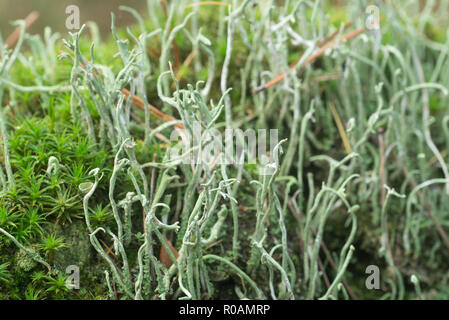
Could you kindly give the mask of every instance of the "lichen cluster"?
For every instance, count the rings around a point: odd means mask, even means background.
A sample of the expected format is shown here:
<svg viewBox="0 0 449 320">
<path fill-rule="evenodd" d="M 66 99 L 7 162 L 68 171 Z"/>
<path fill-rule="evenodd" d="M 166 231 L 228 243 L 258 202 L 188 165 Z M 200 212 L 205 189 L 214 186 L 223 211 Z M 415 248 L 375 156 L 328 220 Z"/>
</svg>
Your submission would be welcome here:
<svg viewBox="0 0 449 320">
<path fill-rule="evenodd" d="M 448 272 L 449 175 L 447 165 L 449 145 L 449 42 L 445 17 L 449 1 L 362 1 L 349 2 L 285 0 L 208 2 L 179 0 L 147 1 L 147 13 L 124 7 L 119 8 L 136 19 L 136 25 L 117 30 L 112 14 L 110 36 L 102 40 L 93 21 L 63 38 L 46 27 L 42 36 L 28 34 L 24 20 L 16 22 L 21 34 L 11 49 L 0 37 L 0 133 L 2 137 L 0 177 L 0 299 L 449 299 Z M 250 147 L 245 131 L 276 129 L 279 139 L 262 161 L 225 163 L 225 152 L 205 161 L 185 162 L 186 156 L 214 145 L 205 135 L 197 137 L 197 145 L 173 157 L 170 153 L 182 143 L 171 138 L 172 134 L 194 136 L 197 125 L 204 131 L 240 130 L 235 139 L 242 144 L 242 157 L 248 159 Z M 375 265 L 380 269 L 380 288 L 371 290 L 366 285 L 367 267 Z M 80 269 L 80 290 L 67 287 L 69 265 Z M 380 14 L 374 28 L 367 23 L 374 5 Z"/>
</svg>

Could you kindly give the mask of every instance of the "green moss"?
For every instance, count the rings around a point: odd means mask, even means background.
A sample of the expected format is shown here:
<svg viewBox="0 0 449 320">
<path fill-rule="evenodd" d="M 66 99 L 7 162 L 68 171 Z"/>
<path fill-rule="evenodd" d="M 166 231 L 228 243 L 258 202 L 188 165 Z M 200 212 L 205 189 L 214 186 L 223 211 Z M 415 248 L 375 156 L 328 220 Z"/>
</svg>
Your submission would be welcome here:
<svg viewBox="0 0 449 320">
<path fill-rule="evenodd" d="M 23 250 L 19 249 L 16 254 L 14 258 L 15 260 L 15 266 L 21 271 L 28 272 L 35 268 L 37 266 L 37 262 L 30 257 L 30 255 Z M 36 248 L 31 246 L 26 248 L 32 252 L 36 252 Z"/>
<path fill-rule="evenodd" d="M 448 298 L 446 247 L 428 214 L 432 212 L 445 229 L 449 206 L 439 183 L 411 198 L 414 187 L 444 176 L 424 133 L 427 122 L 423 117 L 422 90 L 403 91 L 420 83 L 416 61 L 423 63 L 424 79 L 430 80 L 441 52 L 440 47 L 409 37 L 410 31 L 418 25 L 416 19 L 409 25 L 392 11 L 384 14 L 392 19 L 382 21 L 382 40 L 379 44 L 371 32 L 342 44 L 298 74 L 298 88 L 290 77 L 256 95 L 252 90 L 277 75 L 283 67 L 296 61 L 304 54 L 305 47 L 293 45 L 293 32 L 309 40 L 319 31 L 332 30 L 365 14 L 361 5 L 325 4 L 318 7 L 319 18 L 314 27 L 311 23 L 312 9 L 307 2 L 287 21 L 283 15 L 294 7 L 294 0 L 287 11 L 281 3 L 269 8 L 262 2 L 249 5 L 236 19 L 227 88 L 233 88 L 229 95 L 232 117 L 240 128 L 278 128 L 280 139 L 289 138 L 282 147 L 279 164 L 283 175 L 270 179 L 260 175 L 261 164 L 209 168 L 175 164 L 171 169 L 146 167 L 140 172 L 137 164 L 164 161 L 168 145 L 161 135 L 145 143 L 144 112 L 131 106 L 129 119 L 118 107 L 119 82 L 104 76 L 107 72 L 127 74 L 121 85 L 129 89 L 141 70 L 138 58 L 131 66 L 132 72 L 126 73 L 114 38 L 110 35 L 95 46 L 95 63 L 105 67 L 97 79 L 109 80 L 93 88 L 92 77 L 80 69 L 80 77 L 74 85 L 80 90 L 93 124 L 93 132 L 88 131 L 85 112 L 71 92 L 21 92 L 0 84 L 5 93 L 2 103 L 7 121 L 10 160 L 14 181 L 0 192 L 0 226 L 33 251 L 39 252 L 52 266 L 50 273 L 4 236 L 0 236 L 0 299 L 108 299 L 109 292 L 103 271 L 108 270 L 119 299 L 133 298 L 139 274 L 139 263 L 144 264 L 142 298 L 180 298 L 186 291 L 198 298 L 232 299 L 257 297 L 254 289 L 241 274 L 246 273 L 266 297 L 286 298 L 288 280 L 297 299 L 322 297 L 327 291 L 324 273 L 332 283 L 340 269 L 344 271 L 344 279 L 360 299 L 398 298 L 398 280 L 385 257 L 384 241 L 388 234 L 395 263 L 403 276 L 405 294 L 402 298 L 414 299 L 416 294 L 409 280 L 411 274 L 418 274 L 424 297 Z M 151 68 L 144 75 L 148 101 L 173 117 L 200 120 L 221 130 L 225 127 L 225 109 L 210 124 L 208 115 L 222 96 L 221 70 L 227 51 L 226 21 L 218 21 L 220 7 L 199 6 L 198 21 L 202 34 L 210 40 L 216 69 L 210 94 L 205 98 L 196 90 L 195 96 L 176 91 L 170 81 L 167 94 L 183 105 L 177 110 L 161 101 L 156 86 L 159 75 L 159 58 L 152 53 L 148 55 Z M 49 68 L 45 55 L 33 49 L 18 60 L 5 78 L 23 86 L 68 85 L 73 65 L 71 61 L 61 60 Z M 168 60 L 173 62 L 179 53 L 181 67 L 173 65 L 182 89 L 208 78 L 208 57 L 202 50 L 189 65 L 181 65 L 193 50 L 189 35 L 195 36 L 191 20 L 174 38 L 178 52 L 168 49 Z M 428 84 L 430 97 L 429 107 L 437 122 L 430 122 L 435 146 L 442 150 L 447 147 L 448 133 L 441 129 L 441 120 L 447 116 L 447 99 L 434 84 Z M 344 126 L 354 121 L 347 139 L 359 157 L 338 168 L 330 177 L 329 162 L 333 165 L 346 156 L 334 118 L 327 106 L 333 102 Z M 182 267 L 163 281 L 167 268 L 161 264 L 161 237 L 173 242 Z M 108 248 L 115 244 L 109 233 L 119 234 L 114 209 L 125 225 L 126 238 L 123 242 L 129 268 L 129 279 L 122 254 Z M 382 275 L 381 291 L 368 291 L 365 286 L 365 267 L 371 264 L 379 265 Z M 407 196 L 391 199 L 387 206 L 388 223 L 385 227 L 381 218 L 383 182 Z M 216 242 L 205 246 L 199 242 L 209 235 L 221 208 L 227 209 L 227 217 Z M 429 20 L 425 24 L 424 35 L 439 44 L 446 42 L 446 30 Z M 65 285 L 68 265 L 79 266 L 81 291 L 70 291 Z M 96 235 L 100 245 L 117 267 L 118 278 L 92 245 L 89 233 L 101 227 Z M 80 50 L 85 59 L 91 59 L 91 41 L 86 32 L 80 40 Z M 355 250 L 347 269 L 343 270 L 343 248 L 347 241 Z M 356 234 L 348 240 L 352 225 L 348 211 L 358 205 Z M 45 241 L 50 236 L 60 238 L 65 244 L 46 251 Z M 114 158 L 132 160 L 113 177 Z M 185 11 L 177 9 L 167 33 L 185 18 Z M 206 254 L 218 255 L 231 264 L 200 260 Z M 99 179 L 97 188 L 90 197 L 84 213 L 83 199 L 94 184 L 95 178 Z M 161 32 L 148 43 L 156 52 L 161 50 Z M 152 204 L 150 230 L 144 230 L 143 217 Z M 127 49 L 136 48 L 128 32 L 122 28 L 117 35 L 129 40 Z M 119 146 L 129 136 L 136 145 L 117 153 Z M 443 68 L 434 82 L 447 86 L 447 73 Z M 317 76 L 337 75 L 332 81 L 318 81 Z M 312 103 L 314 107 L 313 121 L 305 122 Z M 163 123 L 158 119 L 151 117 L 151 130 Z M 2 148 L 0 163 L 5 167 L 7 159 Z M 132 25 L 131 32 L 138 37 L 141 28 Z M 145 23 L 149 31 L 156 28 L 148 18 Z M 169 138 L 172 126 L 159 132 Z M 375 85 L 383 83 L 383 92 L 376 94 Z M 160 7 L 157 14 L 163 23 L 166 18 Z M 177 233 L 171 224 L 177 222 L 183 226 Z M 381 152 L 387 152 L 387 161 L 380 163 Z M 88 216 L 93 230 L 88 230 L 84 215 Z M 335 298 L 344 298 L 343 291 L 334 291 Z M 130 127 L 117 125 L 124 120 L 130 120 Z M 33 56 L 33 65 L 20 63 Z M 322 239 L 315 235 L 320 226 L 323 232 Z M 102 111 L 98 106 L 102 99 L 107 100 Z M 322 240 L 329 252 L 325 253 L 318 240 Z M 375 114 L 378 102 L 385 109 Z M 240 78 L 248 65 L 248 78 Z M 108 117 L 115 121 L 111 127 L 106 125 Z M 124 203 L 132 216 L 125 216 Z M 96 168 L 100 169 L 96 178 L 91 172 Z M 411 248 L 403 246 L 408 236 Z M 63 48 L 58 43 L 55 55 Z M 307 278 L 304 260 L 309 268 Z M 164 186 L 164 177 L 171 177 Z M 138 197 L 147 192 L 148 198 Z"/>
</svg>

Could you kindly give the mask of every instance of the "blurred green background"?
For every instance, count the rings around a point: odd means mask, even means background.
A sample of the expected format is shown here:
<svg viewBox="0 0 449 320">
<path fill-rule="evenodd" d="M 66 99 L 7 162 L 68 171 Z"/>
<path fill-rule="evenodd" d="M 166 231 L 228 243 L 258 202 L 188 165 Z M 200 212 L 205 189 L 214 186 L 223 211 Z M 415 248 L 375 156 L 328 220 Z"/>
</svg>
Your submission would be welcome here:
<svg viewBox="0 0 449 320">
<path fill-rule="evenodd" d="M 0 32 L 4 40 L 14 29 L 10 22 L 19 19 L 24 19 L 30 12 L 35 11 L 39 12 L 39 19 L 29 29 L 30 33 L 42 33 L 44 27 L 49 26 L 55 31 L 60 32 L 63 36 L 67 35 L 68 31 L 65 25 L 68 14 L 65 13 L 66 7 L 70 5 L 77 5 L 80 9 L 80 25 L 89 21 L 95 21 L 98 25 L 102 35 L 110 34 L 111 12 L 116 13 L 116 26 L 124 26 L 135 22 L 132 16 L 128 13 L 118 10 L 120 5 L 125 5 L 133 8 L 139 11 L 143 17 L 148 17 L 147 0 L 0 0 Z M 419 14 L 424 7 L 427 0 L 417 0 L 413 7 L 403 7 L 403 3 L 399 1 L 394 2 L 396 7 L 407 12 L 407 15 L 415 16 Z M 342 6 L 350 2 L 346 0 L 327 0 L 326 2 L 338 7 Z M 435 21 L 436 24 L 442 24 L 447 27 L 449 19 L 445 19 L 442 21 Z M 438 7 L 439 0 L 435 0 L 435 7 Z M 159 3 L 161 0 L 148 0 Z M 219 1 L 228 2 L 226 0 Z M 282 2 L 285 0 L 278 0 Z"/>
<path fill-rule="evenodd" d="M 147 16 L 147 0 L 42 0 L 0 0 L 0 32 L 4 40 L 14 29 L 10 22 L 19 19 L 23 19 L 32 11 L 39 11 L 39 18 L 29 29 L 31 33 L 41 33 L 45 26 L 50 26 L 53 31 L 57 31 L 64 35 L 68 33 L 65 23 L 68 16 L 65 12 L 68 5 L 77 5 L 80 10 L 80 21 L 81 25 L 89 21 L 95 21 L 98 25 L 102 34 L 106 34 L 110 29 L 111 19 L 111 12 L 115 13 L 116 17 L 117 27 L 136 22 L 129 13 L 122 12 L 118 9 L 120 5 L 126 5 L 138 10 L 143 16 Z"/>
</svg>

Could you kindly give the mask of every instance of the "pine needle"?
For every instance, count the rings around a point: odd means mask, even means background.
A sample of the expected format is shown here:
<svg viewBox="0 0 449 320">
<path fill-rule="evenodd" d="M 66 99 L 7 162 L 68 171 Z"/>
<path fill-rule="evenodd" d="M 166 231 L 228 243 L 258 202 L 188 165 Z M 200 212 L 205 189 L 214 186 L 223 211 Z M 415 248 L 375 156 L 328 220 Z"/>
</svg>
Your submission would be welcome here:
<svg viewBox="0 0 449 320">
<path fill-rule="evenodd" d="M 19 38 L 19 37 L 21 33 L 21 27 L 17 27 L 14 31 L 7 39 L 5 43 L 8 48 L 9 48 L 13 47 Z M 32 11 L 25 19 L 25 24 L 27 29 L 28 28 L 38 19 L 39 15 L 40 14 L 36 11 Z"/>
<path fill-rule="evenodd" d="M 175 121 L 176 119 L 164 113 L 149 103 L 148 105 L 150 109 L 150 113 L 157 118 L 165 122 Z M 144 108 L 145 104 L 143 100 L 139 97 L 137 96 L 133 96 L 132 100 L 132 104 L 139 109 L 143 111 L 145 110 Z M 123 87 L 122 92 L 127 100 L 131 94 L 130 91 Z M 176 127 L 181 128 L 179 129 L 184 129 L 184 125 L 179 123 L 174 125 Z M 85 67 L 80 63 L 81 69 L 82 67 L 85 71 Z M 65 53 L 65 51 L 61 50 L 60 49 L 60 53 Z M 97 74 L 94 74 L 95 77 L 97 77 Z"/>
<path fill-rule="evenodd" d="M 314 62 L 327 51 L 332 48 L 339 44 L 352 39 L 364 32 L 365 28 L 359 28 L 348 33 L 344 35 L 339 39 L 333 41 L 321 47 L 311 55 L 307 58 L 302 67 L 304 67 Z M 277 76 L 265 84 L 260 88 L 255 89 L 253 93 L 257 93 L 274 85 L 282 81 L 285 77 L 285 73 L 282 73 Z M 290 66 L 290 70 L 294 70 L 296 66 L 302 58 L 299 58 L 295 63 Z M 329 41 L 334 37 L 335 37 L 336 33 L 335 33 L 325 39 L 327 40 L 321 43 L 325 43 Z"/>
<path fill-rule="evenodd" d="M 333 103 L 329 103 L 330 108 L 334 119 L 338 129 L 339 133 L 344 145 L 345 149 L 348 154 L 352 153 L 352 150 L 349 141 L 347 137 L 346 132 L 339 115 Z"/>
<path fill-rule="evenodd" d="M 217 1 L 200 1 L 202 2 L 198 2 L 190 4 L 185 6 L 187 8 L 191 8 L 191 7 L 207 5 L 224 6 L 230 6 L 230 4 L 228 3 Z"/>
</svg>

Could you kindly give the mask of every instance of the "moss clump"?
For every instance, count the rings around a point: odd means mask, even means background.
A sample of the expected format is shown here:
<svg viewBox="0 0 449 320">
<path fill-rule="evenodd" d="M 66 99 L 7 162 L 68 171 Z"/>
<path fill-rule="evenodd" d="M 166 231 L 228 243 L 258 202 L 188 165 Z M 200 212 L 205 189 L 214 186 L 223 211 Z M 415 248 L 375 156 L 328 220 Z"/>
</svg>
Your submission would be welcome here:
<svg viewBox="0 0 449 320">
<path fill-rule="evenodd" d="M 21 271 L 25 272 L 29 272 L 37 266 L 37 262 L 27 253 L 24 250 L 20 249 L 16 252 L 14 259 L 15 261 L 15 266 Z M 26 248 L 32 252 L 36 252 L 36 248 L 32 246 L 30 246 Z"/>
<path fill-rule="evenodd" d="M 292 299 L 404 299 L 448 297 L 448 226 L 447 173 L 449 79 L 445 29 L 435 24 L 432 17 L 443 18 L 439 11 L 426 10 L 419 17 L 385 4 L 380 30 L 364 30 L 368 1 L 344 2 L 277 1 L 274 7 L 270 1 L 236 1 L 237 7 L 190 6 L 187 0 L 168 1 L 166 8 L 156 1 L 148 1 L 150 15 L 128 30 L 111 30 L 113 34 L 104 42 L 93 43 L 83 28 L 62 42 L 21 35 L 16 57 L 0 43 L 0 48 L 0 101 L 0 127 L 3 147 L 0 151 L 0 277 L 0 299 L 252 299 L 259 298 Z M 192 133 L 195 123 L 204 131 L 213 129 L 223 137 L 227 128 L 247 132 L 274 128 L 279 139 L 255 164 L 247 163 L 250 137 L 244 138 L 245 163 L 221 163 L 219 157 L 199 163 L 170 159 L 172 148 L 182 144 L 171 138 L 177 133 Z M 367 265 L 377 265 L 382 273 L 380 290 L 369 292 L 365 285 Z M 67 266 L 79 266 L 81 290 L 67 289 Z M 51 267 L 50 271 L 16 247 L 18 243 L 40 254 Z M 211 150 L 206 135 L 198 135 L 200 146 L 188 150 Z M 325 42 L 331 47 L 324 54 L 319 49 Z M 305 64 L 289 68 L 301 58 Z M 140 13 L 123 9 L 137 17 Z"/>
</svg>

